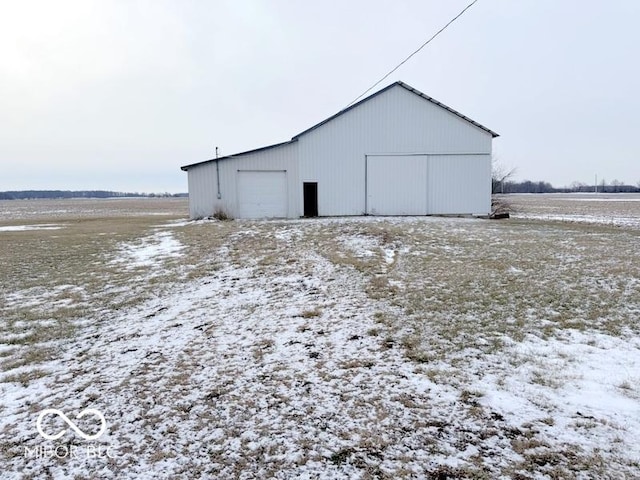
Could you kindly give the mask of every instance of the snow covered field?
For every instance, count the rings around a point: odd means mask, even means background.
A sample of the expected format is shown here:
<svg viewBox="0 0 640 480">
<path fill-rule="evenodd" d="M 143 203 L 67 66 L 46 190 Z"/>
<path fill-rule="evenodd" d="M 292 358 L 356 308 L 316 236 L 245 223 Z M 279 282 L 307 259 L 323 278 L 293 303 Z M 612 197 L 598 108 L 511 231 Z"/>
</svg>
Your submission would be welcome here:
<svg viewBox="0 0 640 480">
<path fill-rule="evenodd" d="M 110 210 L 108 216 L 62 214 L 54 220 L 59 229 L 0 229 L 0 462 L 3 478 L 520 478 L 640 478 L 640 236 L 633 223 L 603 225 L 598 219 L 621 202 L 600 202 L 593 221 L 561 222 L 532 218 L 549 200 L 541 196 L 519 202 L 519 218 L 506 221 L 447 218 L 348 218 L 284 221 L 185 222 L 164 204 L 139 217 Z M 85 433 L 98 431 L 96 416 L 75 417 L 89 407 L 103 413 L 108 429 L 96 440 L 81 439 L 60 417 L 48 416 L 41 425 L 46 433 L 67 432 L 57 440 L 46 440 L 37 431 L 38 414 L 47 408 L 59 409 Z M 37 225 L 32 217 L 16 215 L 5 226 Z M 640 223 L 640 201 L 625 210 Z M 565 217 L 574 214 L 575 201 L 563 201 Z"/>
<path fill-rule="evenodd" d="M 629 227 L 640 229 L 640 194 L 615 194 L 576 193 L 572 194 L 535 194 L 509 195 L 505 197 L 515 210 L 515 217 L 523 218 L 584 223 L 598 223 L 603 225 Z"/>
</svg>

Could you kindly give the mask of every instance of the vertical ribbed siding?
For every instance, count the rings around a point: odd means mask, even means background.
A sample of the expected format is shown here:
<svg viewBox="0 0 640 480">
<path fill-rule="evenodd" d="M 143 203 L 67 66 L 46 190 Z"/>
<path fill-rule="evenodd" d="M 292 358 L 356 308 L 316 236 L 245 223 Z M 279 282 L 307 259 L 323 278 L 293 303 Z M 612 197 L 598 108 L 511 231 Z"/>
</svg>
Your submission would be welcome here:
<svg viewBox="0 0 640 480">
<path fill-rule="evenodd" d="M 292 142 L 280 146 L 232 158 L 226 158 L 219 161 L 220 189 L 221 199 L 217 198 L 216 162 L 211 162 L 188 169 L 190 218 L 200 218 L 210 216 L 219 208 L 234 217 L 239 217 L 237 191 L 237 180 L 238 170 L 272 171 L 274 170 L 287 171 L 288 218 L 295 218 L 301 215 L 299 207 L 300 203 L 298 189 L 298 163 L 297 158 L 298 142 Z"/>
<path fill-rule="evenodd" d="M 398 86 L 388 90 L 316 129 L 299 137 L 300 174 L 299 189 L 303 182 L 318 182 L 318 206 L 320 215 L 360 215 L 365 213 L 365 154 L 372 154 L 487 154 L 491 153 L 491 134 L 469 123 L 452 113 Z M 469 195 L 479 200 L 486 190 L 484 175 L 470 185 L 477 195 Z M 483 213 L 489 196 L 473 209 Z"/>
<path fill-rule="evenodd" d="M 200 218 L 212 215 L 215 209 L 214 204 L 216 200 L 216 175 L 215 164 L 206 164 L 188 169 L 189 204 L 190 218 Z"/>
<path fill-rule="evenodd" d="M 483 155 L 437 155 L 428 157 L 428 177 L 427 196 L 428 214 L 469 214 L 484 215 L 490 213 L 491 159 L 489 154 Z"/>
</svg>

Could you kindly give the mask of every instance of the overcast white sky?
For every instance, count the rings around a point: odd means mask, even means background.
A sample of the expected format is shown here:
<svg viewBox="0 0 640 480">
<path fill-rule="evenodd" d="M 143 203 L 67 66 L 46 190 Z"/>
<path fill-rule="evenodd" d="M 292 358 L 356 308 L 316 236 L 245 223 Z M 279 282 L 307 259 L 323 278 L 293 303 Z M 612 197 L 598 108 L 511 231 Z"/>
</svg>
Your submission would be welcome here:
<svg viewBox="0 0 640 480">
<path fill-rule="evenodd" d="M 0 6 L 0 190 L 35 189 L 109 189 L 123 191 L 187 191 L 186 175 L 179 166 L 211 158 L 216 144 L 224 155 L 286 140 L 343 108 L 459 12 L 470 0 L 394 0 L 326 0 L 315 2 L 288 0 L 169 1 L 2 0 Z M 493 149 L 503 164 L 517 168 L 517 179 L 546 180 L 559 187 L 578 181 L 592 183 L 595 177 L 635 184 L 640 180 L 640 0 L 480 0 L 468 12 L 378 88 L 400 79 L 499 133 Z"/>
</svg>

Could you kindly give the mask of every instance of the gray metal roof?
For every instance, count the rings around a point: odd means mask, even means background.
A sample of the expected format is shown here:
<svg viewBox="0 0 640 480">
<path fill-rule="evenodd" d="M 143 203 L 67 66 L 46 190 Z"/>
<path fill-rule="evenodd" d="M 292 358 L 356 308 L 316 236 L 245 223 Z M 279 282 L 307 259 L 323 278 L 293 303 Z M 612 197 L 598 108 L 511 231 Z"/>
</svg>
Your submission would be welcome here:
<svg viewBox="0 0 640 480">
<path fill-rule="evenodd" d="M 296 141 L 303 135 L 312 131 L 351 110 L 382 93 L 396 86 L 399 86 L 444 109 L 486 132 L 492 135 L 493 138 L 500 136 L 495 132 L 440 102 L 408 85 L 401 81 L 397 81 L 346 108 L 313 126 L 294 136 L 291 140 L 263 147 L 226 156 L 207 160 L 187 165 L 181 167 L 181 170 L 186 171 L 192 167 L 216 161 L 238 157 L 244 155 L 261 151 L 286 145 Z"/>
<path fill-rule="evenodd" d="M 297 141 L 297 139 L 293 139 L 288 141 L 279 143 L 242 152 L 237 153 L 230 155 L 211 159 L 187 165 L 180 167 L 182 171 L 187 171 L 189 168 L 200 165 L 225 159 L 229 159 L 253 153 L 283 146 Z"/>
</svg>

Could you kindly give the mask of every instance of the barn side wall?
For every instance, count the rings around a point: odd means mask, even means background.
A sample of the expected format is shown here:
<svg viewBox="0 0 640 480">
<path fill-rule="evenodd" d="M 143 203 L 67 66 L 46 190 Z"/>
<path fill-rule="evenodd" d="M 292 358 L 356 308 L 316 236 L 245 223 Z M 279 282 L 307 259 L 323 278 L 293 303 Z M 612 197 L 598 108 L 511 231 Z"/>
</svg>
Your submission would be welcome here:
<svg viewBox="0 0 640 480">
<path fill-rule="evenodd" d="M 207 163 L 189 168 L 188 173 L 189 203 L 190 217 L 193 219 L 211 216 L 218 208 L 234 218 L 238 218 L 237 177 L 238 170 L 285 170 L 287 174 L 287 205 L 289 218 L 295 218 L 301 216 L 300 208 L 299 192 L 297 187 L 299 177 L 297 156 L 298 148 L 298 142 L 294 142 L 231 158 L 226 158 L 218 161 L 220 191 L 220 199 L 218 196 L 216 162 Z"/>
<path fill-rule="evenodd" d="M 489 213 L 489 196 L 492 135 L 487 132 L 400 86 L 395 86 L 321 126 L 298 137 L 300 165 L 300 179 L 297 186 L 300 212 L 302 208 L 302 182 L 318 182 L 318 207 L 320 216 L 343 215 L 361 215 L 365 213 L 365 154 L 475 154 L 474 159 L 482 165 L 475 169 L 476 175 L 471 179 L 453 164 L 448 170 L 451 175 L 465 175 L 467 188 L 462 194 L 468 197 L 437 208 L 448 213 L 471 213 L 451 211 L 457 205 L 464 205 L 467 210 L 469 203 L 484 199 L 472 210 L 479 214 Z"/>
</svg>

